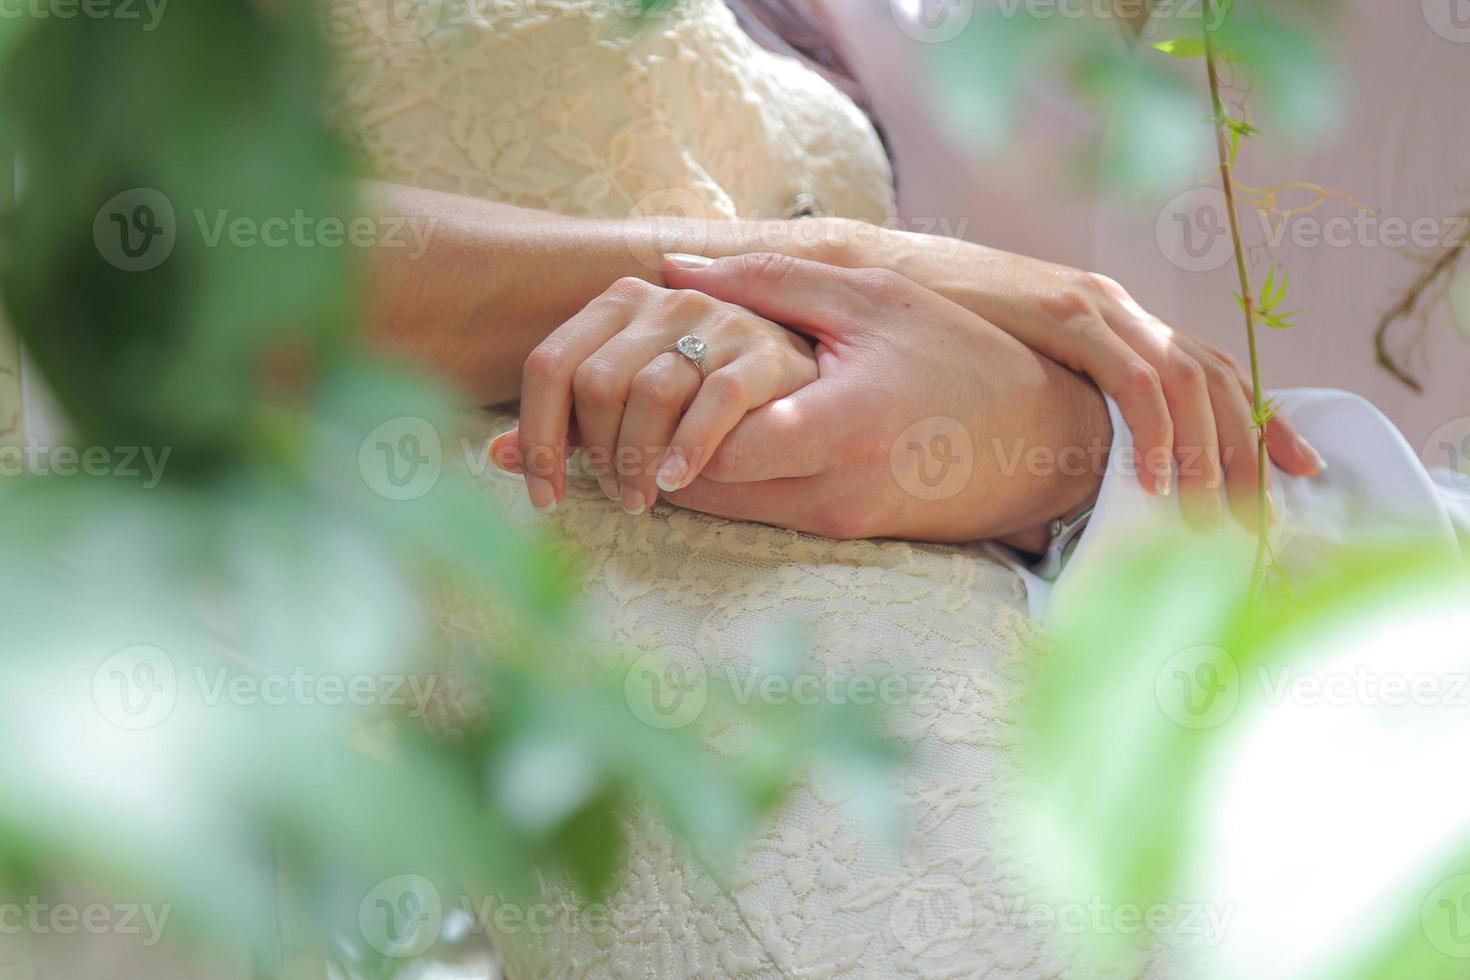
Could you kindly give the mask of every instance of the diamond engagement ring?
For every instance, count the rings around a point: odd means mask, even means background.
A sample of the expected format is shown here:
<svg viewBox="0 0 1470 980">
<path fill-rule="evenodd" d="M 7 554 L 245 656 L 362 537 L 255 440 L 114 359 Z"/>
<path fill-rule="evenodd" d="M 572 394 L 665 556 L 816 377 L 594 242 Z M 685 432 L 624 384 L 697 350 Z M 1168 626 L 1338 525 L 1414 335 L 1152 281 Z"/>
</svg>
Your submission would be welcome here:
<svg viewBox="0 0 1470 980">
<path fill-rule="evenodd" d="M 689 360 L 699 370 L 702 380 L 707 376 L 704 361 L 708 349 L 706 343 L 692 334 L 687 334 L 665 349 L 665 352 L 674 352 L 680 354 Z"/>
</svg>

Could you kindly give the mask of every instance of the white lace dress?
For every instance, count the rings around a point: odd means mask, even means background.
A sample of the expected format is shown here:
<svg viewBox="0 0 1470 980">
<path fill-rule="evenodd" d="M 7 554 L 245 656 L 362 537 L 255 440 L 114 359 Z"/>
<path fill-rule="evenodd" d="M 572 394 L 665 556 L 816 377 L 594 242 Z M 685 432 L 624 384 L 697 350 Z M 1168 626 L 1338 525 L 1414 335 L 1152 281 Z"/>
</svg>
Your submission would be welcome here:
<svg viewBox="0 0 1470 980">
<path fill-rule="evenodd" d="M 903 791 L 913 831 L 906 845 L 892 847 L 851 822 L 835 797 L 809 785 L 799 788 L 731 882 L 715 883 L 682 855 L 654 819 L 632 829 L 630 873 L 610 901 L 614 930 L 495 935 L 512 977 L 1041 977 L 1059 972 L 1044 935 L 1026 929 L 1024 886 L 996 838 L 1004 807 L 997 785 L 1007 766 L 1008 704 L 1031 630 L 1024 589 L 1016 574 L 975 549 L 872 542 L 838 543 L 758 525 L 730 522 L 660 504 L 652 513 L 629 518 L 590 482 L 572 482 L 566 503 L 549 519 L 531 513 L 519 479 L 490 476 L 486 488 L 525 520 L 552 520 L 588 554 L 587 596 L 617 644 L 723 676 L 747 671 L 770 631 L 792 620 L 811 624 L 817 670 L 884 669 L 920 678 L 896 723 L 914 753 Z M 683 0 L 640 33 L 592 0 L 444 0 L 419 4 L 419 18 L 389 19 L 386 0 L 338 0 L 329 27 L 346 65 L 340 99 L 350 129 L 382 178 L 575 215 L 623 218 L 670 194 L 714 217 L 779 217 L 798 193 L 812 193 L 829 213 L 881 222 L 894 212 L 889 167 L 873 128 L 853 104 L 809 69 L 756 47 L 719 0 Z M 563 888 L 547 882 L 551 902 L 572 902 Z"/>
</svg>

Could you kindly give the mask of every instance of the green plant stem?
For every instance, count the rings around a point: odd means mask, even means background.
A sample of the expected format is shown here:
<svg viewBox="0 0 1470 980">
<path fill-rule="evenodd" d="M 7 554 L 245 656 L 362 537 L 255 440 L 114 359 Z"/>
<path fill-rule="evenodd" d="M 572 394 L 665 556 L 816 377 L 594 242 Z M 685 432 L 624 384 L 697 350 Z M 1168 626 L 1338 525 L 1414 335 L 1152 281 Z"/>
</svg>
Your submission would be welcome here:
<svg viewBox="0 0 1470 980">
<path fill-rule="evenodd" d="M 1206 66 L 1212 105 L 1219 169 L 1243 303 L 1252 385 L 1253 415 L 1257 425 L 1258 451 L 1257 545 L 1253 576 L 1253 594 L 1263 583 L 1269 553 L 1268 494 L 1267 484 L 1269 457 L 1267 448 L 1264 400 L 1257 343 L 1255 302 L 1237 216 L 1233 183 L 1231 157 L 1218 69 L 1218 55 L 1210 32 L 1207 27 L 1203 32 Z M 1214 0 L 1203 0 L 1205 25 L 1213 21 Z"/>
</svg>

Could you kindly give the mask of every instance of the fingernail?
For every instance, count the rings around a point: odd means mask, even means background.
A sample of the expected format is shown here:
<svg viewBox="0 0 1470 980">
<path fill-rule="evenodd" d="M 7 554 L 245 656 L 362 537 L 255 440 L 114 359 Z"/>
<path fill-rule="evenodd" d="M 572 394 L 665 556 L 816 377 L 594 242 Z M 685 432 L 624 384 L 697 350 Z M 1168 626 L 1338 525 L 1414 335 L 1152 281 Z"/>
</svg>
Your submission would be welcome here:
<svg viewBox="0 0 1470 980">
<path fill-rule="evenodd" d="M 686 466 L 681 456 L 670 454 L 660 466 L 656 476 L 656 485 L 665 492 L 674 492 L 680 489 L 686 474 Z"/>
<path fill-rule="evenodd" d="M 616 501 L 620 500 L 620 488 L 618 482 L 610 477 L 604 475 L 597 478 L 601 490 L 609 500 Z"/>
<path fill-rule="evenodd" d="M 486 450 L 487 456 L 492 465 L 503 472 L 512 473 L 520 473 L 522 469 L 515 454 L 508 452 L 502 453 L 501 450 L 507 440 L 516 430 L 511 429 L 496 436 L 490 440 Z"/>
<path fill-rule="evenodd" d="M 1314 467 L 1318 473 L 1324 471 L 1328 468 L 1328 464 L 1320 454 L 1305 438 L 1299 437 L 1298 442 L 1299 447 L 1303 454 Z"/>
<path fill-rule="evenodd" d="M 713 264 L 714 260 L 707 257 L 684 253 L 668 253 L 664 257 L 666 263 L 672 268 L 692 271 L 706 268 Z"/>
<path fill-rule="evenodd" d="M 631 487 L 627 487 L 622 490 L 621 505 L 625 512 L 631 516 L 639 516 L 646 510 L 646 503 L 644 495 L 639 491 Z"/>
<path fill-rule="evenodd" d="M 1156 488 L 1159 496 L 1168 496 L 1172 494 L 1173 488 L 1173 475 L 1172 470 L 1167 470 L 1156 475 Z"/>
<path fill-rule="evenodd" d="M 556 501 L 554 491 L 550 483 L 542 478 L 528 475 L 526 479 L 528 494 L 533 507 L 542 514 L 552 513 L 556 507 Z"/>
<path fill-rule="evenodd" d="M 1205 518 L 1210 532 L 1219 532 L 1223 527 L 1225 522 L 1224 507 L 1218 495 L 1214 493 L 1210 493 L 1204 507 Z"/>
</svg>

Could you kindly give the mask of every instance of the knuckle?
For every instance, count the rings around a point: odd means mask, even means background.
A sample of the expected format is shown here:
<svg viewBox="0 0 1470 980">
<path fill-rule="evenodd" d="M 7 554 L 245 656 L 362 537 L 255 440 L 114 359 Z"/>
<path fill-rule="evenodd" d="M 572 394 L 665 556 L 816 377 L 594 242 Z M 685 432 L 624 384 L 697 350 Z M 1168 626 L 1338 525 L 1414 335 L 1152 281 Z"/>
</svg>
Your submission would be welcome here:
<svg viewBox="0 0 1470 980">
<path fill-rule="evenodd" d="M 1075 323 L 1083 325 L 1079 329 L 1093 331 L 1106 328 L 1106 324 L 1098 314 L 1094 295 L 1089 288 L 1081 286 L 1070 286 L 1044 295 L 1039 302 L 1042 312 L 1052 319 L 1064 323 Z"/>
<path fill-rule="evenodd" d="M 610 405 L 618 399 L 618 387 L 615 373 L 611 365 L 598 357 L 587 361 L 577 368 L 573 376 L 573 389 L 578 401 L 594 405 Z"/>
<path fill-rule="evenodd" d="M 546 382 L 553 382 L 563 380 L 566 360 L 561 349 L 555 345 L 544 343 L 534 349 L 526 359 L 523 370 L 528 379 Z"/>
<path fill-rule="evenodd" d="M 1081 289 L 1096 296 L 1120 297 L 1128 294 L 1122 285 L 1115 280 L 1105 275 L 1089 271 L 1081 273 L 1079 284 Z"/>
<path fill-rule="evenodd" d="M 658 288 L 640 277 L 628 276 L 617 280 L 603 293 L 604 297 L 623 302 L 636 302 L 646 297 L 654 290 Z"/>
<path fill-rule="evenodd" d="M 704 386 L 712 397 L 726 405 L 743 405 L 748 392 L 748 382 L 738 374 L 728 371 L 718 371 L 707 379 Z"/>
<path fill-rule="evenodd" d="M 650 365 L 639 372 L 633 379 L 631 389 L 633 398 L 660 406 L 670 406 L 678 401 L 680 394 L 677 379 L 667 370 L 660 366 Z"/>
<path fill-rule="evenodd" d="M 1207 382 L 1210 387 L 1225 390 L 1229 390 L 1237 386 L 1239 381 L 1239 376 L 1235 369 L 1223 358 L 1219 356 L 1213 356 L 1207 360 L 1203 367 Z"/>
<path fill-rule="evenodd" d="M 1199 362 L 1188 356 L 1179 356 L 1174 359 L 1169 368 L 1169 377 L 1171 384 L 1192 393 L 1200 393 L 1204 391 L 1206 383 L 1206 374 L 1205 369 Z"/>
<path fill-rule="evenodd" d="M 853 271 L 853 275 L 855 290 L 872 302 L 881 305 L 891 305 L 912 286 L 911 282 L 900 274 L 891 270 L 882 268 L 868 268 Z"/>
<path fill-rule="evenodd" d="M 700 291 L 689 289 L 665 291 L 663 299 L 663 309 L 670 314 L 702 315 L 710 312 L 718 306 L 718 302 Z"/>
<path fill-rule="evenodd" d="M 742 257 L 741 261 L 748 276 L 757 283 L 774 284 L 782 282 L 791 273 L 794 263 L 792 256 L 779 253 L 759 252 L 748 254 Z"/>
<path fill-rule="evenodd" d="M 1133 363 L 1126 369 L 1123 379 L 1123 384 L 1126 391 L 1132 394 L 1151 397 L 1161 389 L 1161 382 L 1157 371 L 1149 364 L 1140 360 Z"/>
</svg>

